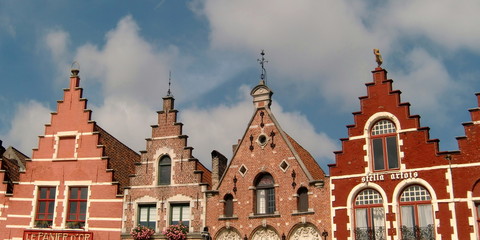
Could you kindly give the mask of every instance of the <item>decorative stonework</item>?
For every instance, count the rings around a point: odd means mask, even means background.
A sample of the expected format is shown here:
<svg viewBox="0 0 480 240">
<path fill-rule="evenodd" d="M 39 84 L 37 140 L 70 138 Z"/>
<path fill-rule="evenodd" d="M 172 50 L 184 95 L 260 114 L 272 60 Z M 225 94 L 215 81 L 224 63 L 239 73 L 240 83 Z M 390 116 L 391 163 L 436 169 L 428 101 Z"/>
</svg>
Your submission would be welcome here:
<svg viewBox="0 0 480 240">
<path fill-rule="evenodd" d="M 259 228 L 255 233 L 252 238 L 252 240 L 280 240 L 280 239 L 276 232 L 269 228 Z"/>
<path fill-rule="evenodd" d="M 241 236 L 235 231 L 231 229 L 224 229 L 223 231 L 218 234 L 217 240 L 241 240 Z"/>
<path fill-rule="evenodd" d="M 316 229 L 314 227 L 310 226 L 303 226 L 298 228 L 297 228 L 290 238 L 290 240 L 302 240 L 317 239 L 321 239 L 320 235 Z"/>
</svg>

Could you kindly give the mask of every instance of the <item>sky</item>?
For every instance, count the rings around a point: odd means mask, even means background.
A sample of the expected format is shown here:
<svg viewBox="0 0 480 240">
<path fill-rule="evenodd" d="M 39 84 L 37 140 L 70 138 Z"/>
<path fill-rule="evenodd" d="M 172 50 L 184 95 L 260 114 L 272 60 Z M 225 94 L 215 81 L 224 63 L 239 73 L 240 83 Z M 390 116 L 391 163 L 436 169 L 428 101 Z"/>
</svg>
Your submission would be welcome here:
<svg viewBox="0 0 480 240">
<path fill-rule="evenodd" d="M 313 155 L 322 168 L 328 172 L 328 164 L 334 163 L 334 151 L 341 150 L 340 138 L 348 137 L 346 125 L 353 124 L 353 112 L 361 110 L 358 97 L 366 95 L 365 83 L 372 81 L 371 71 L 377 66 L 372 48 L 380 49 L 389 78 L 394 79 L 393 88 L 402 91 L 402 102 L 411 102 L 411 114 L 421 115 L 421 126 L 430 127 L 430 137 L 440 139 L 440 151 L 458 150 L 456 138 L 465 134 L 461 123 L 471 121 L 468 109 L 478 107 L 475 95 L 480 89 L 480 0 L 401 0 L 298 0 L 227 1 L 207 0 L 145 0 L 65 1 L 61 0 L 27 1 L 0 0 L 0 138 L 5 146 L 13 146 L 30 156 L 44 130 L 44 124 L 50 123 L 50 112 L 56 111 L 56 101 L 64 98 L 62 89 L 67 87 L 73 61 L 79 63 L 82 88 L 94 121 L 135 151 L 145 150 L 145 139 L 151 136 L 151 125 L 156 123 L 156 112 L 162 108 L 162 97 L 167 95 L 169 76 L 171 71 L 171 89 L 184 133 L 189 136 L 188 145 L 194 148 L 193 155 L 210 168 L 212 150 L 216 150 L 231 158 L 233 145 L 241 138 L 253 113 L 253 105 L 250 90 L 259 83 L 261 69 L 257 59 L 263 49 L 266 54 L 267 85 L 274 92 L 272 110 L 283 129 Z"/>
</svg>

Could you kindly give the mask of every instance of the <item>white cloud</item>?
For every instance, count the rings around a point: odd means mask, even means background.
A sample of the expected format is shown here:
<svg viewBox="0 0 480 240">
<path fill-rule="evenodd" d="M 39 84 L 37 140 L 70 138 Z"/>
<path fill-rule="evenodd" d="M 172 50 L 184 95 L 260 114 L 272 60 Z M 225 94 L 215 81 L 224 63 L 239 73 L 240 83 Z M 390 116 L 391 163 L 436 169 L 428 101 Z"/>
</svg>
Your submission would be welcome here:
<svg viewBox="0 0 480 240">
<path fill-rule="evenodd" d="M 391 27 L 397 29 L 397 37 L 401 37 L 400 34 L 419 36 L 425 36 L 431 41 L 453 50 L 460 48 L 466 48 L 480 52 L 480 28 L 478 27 L 480 20 L 480 1 L 474 0 L 460 0 L 456 1 L 442 0 L 423 0 L 419 1 L 408 0 L 404 1 L 389 1 L 383 14 L 381 20 L 387 25 L 384 27 Z"/>
<path fill-rule="evenodd" d="M 194 155 L 209 168 L 211 164 L 211 158 L 210 154 L 212 150 L 216 150 L 220 152 L 230 159 L 232 155 L 232 145 L 236 144 L 238 139 L 242 138 L 254 110 L 252 99 L 249 94 L 250 89 L 244 85 L 240 90 L 241 100 L 232 105 L 221 104 L 215 107 L 202 109 L 197 108 L 185 109 L 180 111 L 180 119 L 185 124 L 184 133 L 189 136 L 189 145 L 194 147 Z M 305 116 L 297 112 L 285 112 L 279 104 L 273 103 L 272 110 L 283 130 L 291 136 L 317 159 L 324 158 L 332 159 L 333 155 L 332 152 L 337 148 L 332 140 L 326 134 L 316 132 L 312 124 L 307 120 Z"/>
<path fill-rule="evenodd" d="M 38 136 L 43 135 L 44 133 L 44 124 L 49 123 L 51 110 L 46 106 L 34 100 L 31 100 L 27 102 L 17 104 L 11 123 L 11 128 L 5 135 L 0 137 L 0 139 L 4 140 L 4 145 L 10 145 L 15 147 L 30 157 L 33 151 L 30 151 L 38 146 Z"/>
</svg>

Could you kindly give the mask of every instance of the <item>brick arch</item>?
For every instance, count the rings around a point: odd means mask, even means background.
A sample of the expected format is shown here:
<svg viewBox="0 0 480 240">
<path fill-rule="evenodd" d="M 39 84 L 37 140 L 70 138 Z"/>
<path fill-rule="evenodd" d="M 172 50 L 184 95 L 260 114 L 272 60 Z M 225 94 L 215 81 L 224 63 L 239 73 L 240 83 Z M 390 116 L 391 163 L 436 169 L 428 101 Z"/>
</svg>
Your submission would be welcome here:
<svg viewBox="0 0 480 240">
<path fill-rule="evenodd" d="M 254 240 L 280 240 L 280 236 L 277 231 L 273 226 L 269 225 L 265 225 L 263 226 L 259 226 L 257 227 L 253 230 L 249 239 Z"/>
<path fill-rule="evenodd" d="M 236 228 L 230 227 L 222 227 L 216 234 L 214 238 L 216 240 L 242 240 L 241 234 L 240 233 Z"/>
<path fill-rule="evenodd" d="M 292 240 L 298 240 L 317 239 L 321 239 L 321 233 L 317 227 L 313 224 L 309 222 L 305 222 L 307 223 L 298 223 L 293 226 L 288 234 L 288 235 L 287 239 Z"/>
<path fill-rule="evenodd" d="M 472 197 L 480 197 L 480 179 L 479 179 L 473 184 L 472 189 Z"/>
</svg>

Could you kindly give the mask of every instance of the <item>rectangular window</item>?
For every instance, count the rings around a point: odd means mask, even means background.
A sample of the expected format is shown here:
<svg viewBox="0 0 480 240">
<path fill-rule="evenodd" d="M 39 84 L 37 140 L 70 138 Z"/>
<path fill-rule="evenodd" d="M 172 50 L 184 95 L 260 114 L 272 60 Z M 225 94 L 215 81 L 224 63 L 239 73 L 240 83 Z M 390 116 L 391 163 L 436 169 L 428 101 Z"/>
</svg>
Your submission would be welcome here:
<svg viewBox="0 0 480 240">
<path fill-rule="evenodd" d="M 374 165 L 374 170 L 384 170 L 385 168 L 384 158 L 383 143 L 383 139 L 379 138 L 372 140 L 373 145 Z"/>
<path fill-rule="evenodd" d="M 78 229 L 79 228 L 83 228 L 85 224 L 86 216 L 88 192 L 88 187 L 71 187 L 70 190 L 68 202 L 68 210 L 67 221 L 66 223 L 68 228 Z"/>
<path fill-rule="evenodd" d="M 390 137 L 386 138 L 387 144 L 388 164 L 389 169 L 395 169 L 399 168 L 398 163 L 398 153 L 396 136 L 392 136 L 394 137 Z"/>
<path fill-rule="evenodd" d="M 156 227 L 157 209 L 155 204 L 151 204 L 147 205 L 139 205 L 139 216 L 138 221 L 139 225 L 145 226 L 155 230 Z"/>
<path fill-rule="evenodd" d="M 190 208 L 189 204 L 172 204 L 171 207 L 171 217 L 170 224 L 173 225 L 178 225 L 180 224 L 189 227 L 190 215 Z"/>
<path fill-rule="evenodd" d="M 39 187 L 38 199 L 37 204 L 37 209 L 35 217 L 35 227 L 46 228 L 51 227 L 53 223 L 53 218 L 55 207 L 56 187 Z"/>
</svg>

